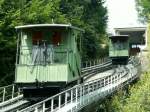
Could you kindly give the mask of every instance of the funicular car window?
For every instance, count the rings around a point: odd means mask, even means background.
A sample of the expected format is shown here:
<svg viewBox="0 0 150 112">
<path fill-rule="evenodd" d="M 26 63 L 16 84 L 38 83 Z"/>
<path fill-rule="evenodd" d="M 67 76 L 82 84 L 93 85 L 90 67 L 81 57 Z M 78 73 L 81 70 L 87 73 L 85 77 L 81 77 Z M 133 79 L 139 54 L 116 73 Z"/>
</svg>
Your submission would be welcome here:
<svg viewBox="0 0 150 112">
<path fill-rule="evenodd" d="M 113 42 L 113 47 L 117 50 L 122 50 L 126 48 L 126 41 L 124 40 L 115 40 L 111 41 Z"/>
<path fill-rule="evenodd" d="M 67 53 L 63 51 L 59 51 L 65 48 L 62 47 L 62 33 L 59 31 L 50 31 L 48 30 L 43 32 L 41 31 L 36 31 L 32 32 L 32 45 L 33 43 L 32 50 L 32 64 L 42 64 L 46 65 L 44 64 L 60 63 L 66 63 L 66 59 Z M 64 58 L 61 58 L 62 57 Z"/>
</svg>

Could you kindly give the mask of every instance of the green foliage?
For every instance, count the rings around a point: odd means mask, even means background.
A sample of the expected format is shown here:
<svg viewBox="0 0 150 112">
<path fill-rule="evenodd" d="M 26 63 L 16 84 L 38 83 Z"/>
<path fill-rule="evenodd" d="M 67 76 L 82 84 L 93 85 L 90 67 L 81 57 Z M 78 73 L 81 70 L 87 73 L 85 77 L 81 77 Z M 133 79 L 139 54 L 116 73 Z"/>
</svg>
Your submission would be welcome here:
<svg viewBox="0 0 150 112">
<path fill-rule="evenodd" d="M 23 8 L 21 8 L 21 18 L 23 21 L 23 23 L 28 24 L 32 24 L 36 23 L 34 24 L 43 23 L 53 23 L 51 22 L 60 23 L 65 23 L 67 22 L 65 17 L 64 16 L 60 11 L 59 4 L 60 6 L 60 0 L 32 0 L 29 2 L 27 2 L 23 4 Z"/>
<path fill-rule="evenodd" d="M 1 77 L 0 81 L 0 85 L 5 85 L 9 84 L 13 82 L 13 78 L 15 70 L 15 63 L 16 45 L 16 40 L 15 31 L 14 27 L 18 24 L 18 17 L 19 15 L 16 10 L 17 7 L 16 2 L 17 4 L 17 0 L 1 0 L 0 3 L 0 77 Z"/>
<path fill-rule="evenodd" d="M 150 111 L 150 106 L 149 108 L 150 102 L 150 91 L 149 93 L 150 87 L 150 73 L 146 73 L 144 74 L 143 74 L 140 81 L 131 87 L 129 85 L 129 90 L 127 91 L 122 91 L 122 90 L 117 93 L 118 94 L 114 96 L 111 100 L 107 101 L 107 106 L 107 107 L 106 106 L 106 105 L 102 106 L 108 108 L 106 112 L 148 112 Z"/>
<path fill-rule="evenodd" d="M 139 11 L 140 20 L 144 22 L 150 19 L 149 16 L 150 18 L 150 0 L 136 0 L 137 7 L 138 13 Z"/>
<path fill-rule="evenodd" d="M 103 0 L 65 0 L 61 0 L 61 10 L 62 12 L 68 20 L 67 22 L 68 22 L 76 26 L 83 28 L 85 31 L 85 32 L 82 39 L 83 51 L 83 52 L 82 56 L 83 60 L 87 60 L 100 57 L 101 56 L 106 56 L 107 54 L 106 49 L 104 50 L 100 45 L 100 43 L 105 44 L 107 44 L 105 40 L 106 36 L 105 37 L 106 31 L 105 33 L 106 28 L 107 18 L 107 9 L 103 6 L 104 2 Z M 98 54 L 103 53 L 100 55 Z"/>
<path fill-rule="evenodd" d="M 108 47 L 102 47 L 99 43 L 106 44 L 107 44 L 106 34 L 105 29 L 106 29 L 107 17 L 107 9 L 103 6 L 104 2 L 104 0 L 0 0 L 0 54 L 1 52 L 0 59 L 0 77 L 5 77 L 4 79 L 0 80 L 0 85 L 4 85 L 7 83 L 12 83 L 14 75 L 15 67 L 16 41 L 16 39 L 15 26 L 20 25 L 29 24 L 52 23 L 71 24 L 79 27 L 84 29 L 85 31 L 82 38 L 83 42 L 83 60 L 87 60 L 100 57 L 101 56 L 105 56 L 107 53 L 105 49 Z M 100 56 L 99 53 L 103 53 Z"/>
</svg>

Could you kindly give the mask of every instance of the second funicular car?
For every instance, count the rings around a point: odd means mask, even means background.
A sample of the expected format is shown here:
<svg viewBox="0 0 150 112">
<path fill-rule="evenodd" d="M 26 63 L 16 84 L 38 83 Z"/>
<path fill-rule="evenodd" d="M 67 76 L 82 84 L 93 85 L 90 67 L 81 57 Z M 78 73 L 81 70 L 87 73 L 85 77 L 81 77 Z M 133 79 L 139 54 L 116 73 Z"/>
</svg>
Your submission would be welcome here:
<svg viewBox="0 0 150 112">
<path fill-rule="evenodd" d="M 129 36 L 125 35 L 118 35 L 114 36 L 111 36 L 109 40 L 110 40 L 109 43 L 109 56 L 112 60 L 112 63 L 115 65 L 123 64 L 127 64 L 129 56 Z"/>
</svg>

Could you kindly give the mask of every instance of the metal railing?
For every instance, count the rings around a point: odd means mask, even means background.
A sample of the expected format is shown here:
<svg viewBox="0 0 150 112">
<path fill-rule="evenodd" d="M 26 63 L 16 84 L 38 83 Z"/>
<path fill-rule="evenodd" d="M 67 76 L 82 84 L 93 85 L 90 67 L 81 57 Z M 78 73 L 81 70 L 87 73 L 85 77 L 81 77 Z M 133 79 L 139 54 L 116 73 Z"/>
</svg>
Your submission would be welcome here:
<svg viewBox="0 0 150 112">
<path fill-rule="evenodd" d="M 85 68 L 93 66 L 100 64 L 102 64 L 111 60 L 107 57 L 104 58 L 102 58 L 88 61 L 82 62 L 82 68 Z"/>
<path fill-rule="evenodd" d="M 20 95 L 21 93 L 20 89 L 14 84 L 10 85 L 4 87 L 0 87 L 0 103 L 2 103 L 9 100 L 14 98 Z"/>
<path fill-rule="evenodd" d="M 131 64 L 130 65 L 123 68 L 121 68 L 117 69 L 115 73 L 113 75 L 103 78 L 98 79 L 93 81 L 77 85 L 69 89 L 58 94 L 47 99 L 29 107 L 25 109 L 20 111 L 21 112 L 38 112 L 40 111 L 45 112 L 49 111 L 50 112 L 75 112 L 81 109 L 94 101 L 101 99 L 99 98 L 103 98 L 106 96 L 110 94 L 116 90 L 121 86 L 126 83 L 131 81 L 138 77 L 137 74 L 138 71 L 136 67 L 138 64 L 135 65 Z"/>
<path fill-rule="evenodd" d="M 90 71 L 94 69 L 96 69 L 104 67 L 111 65 L 112 65 L 112 61 L 107 59 L 108 60 L 104 60 L 106 61 L 100 63 L 96 63 L 93 65 L 88 67 L 82 68 L 82 73 Z"/>
</svg>

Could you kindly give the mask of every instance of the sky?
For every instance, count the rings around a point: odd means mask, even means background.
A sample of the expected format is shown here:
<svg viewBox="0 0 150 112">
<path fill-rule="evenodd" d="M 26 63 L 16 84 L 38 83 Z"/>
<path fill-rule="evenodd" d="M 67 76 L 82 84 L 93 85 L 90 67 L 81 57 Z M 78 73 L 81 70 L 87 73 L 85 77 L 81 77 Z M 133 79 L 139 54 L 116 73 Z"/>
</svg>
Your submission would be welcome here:
<svg viewBox="0 0 150 112">
<path fill-rule="evenodd" d="M 112 32 L 113 30 L 113 28 L 127 27 L 131 27 L 142 26 L 142 25 L 138 20 L 138 14 L 136 10 L 135 1 L 136 0 L 106 0 L 106 5 L 108 9 L 108 14 L 109 18 L 108 23 L 108 31 Z"/>
</svg>

